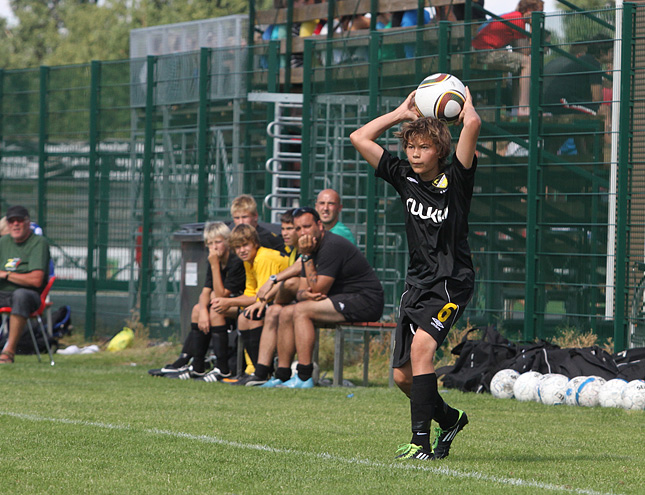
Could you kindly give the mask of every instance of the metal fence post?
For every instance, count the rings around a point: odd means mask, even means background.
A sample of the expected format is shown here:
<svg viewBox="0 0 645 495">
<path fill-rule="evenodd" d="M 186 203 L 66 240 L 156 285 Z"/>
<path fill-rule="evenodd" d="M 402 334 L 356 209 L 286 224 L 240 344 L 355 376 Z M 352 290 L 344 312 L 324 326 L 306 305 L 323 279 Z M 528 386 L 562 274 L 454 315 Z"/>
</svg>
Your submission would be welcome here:
<svg viewBox="0 0 645 495">
<path fill-rule="evenodd" d="M 45 66 L 40 66 L 39 108 L 38 168 L 38 201 L 37 212 L 39 225 L 46 231 L 47 221 L 46 217 L 47 205 L 46 192 L 45 171 L 45 167 L 47 159 L 46 155 L 45 146 L 47 139 L 48 105 L 48 85 L 49 67 Z"/>
<path fill-rule="evenodd" d="M 150 206 L 152 199 L 152 185 L 154 134 L 153 121 L 156 56 L 147 56 L 147 63 L 145 123 L 144 156 L 142 166 L 143 181 L 142 196 L 142 244 L 140 278 L 140 320 L 143 325 L 148 325 L 150 318 L 150 301 L 152 268 L 151 243 L 151 230 L 152 226 Z"/>
<path fill-rule="evenodd" d="M 532 15 L 530 91 L 529 144 L 527 182 L 527 207 L 525 271 L 526 275 L 524 327 L 523 338 L 528 341 L 533 341 L 542 330 L 537 328 L 537 297 L 539 293 L 537 285 L 539 260 L 538 255 L 538 246 L 541 236 L 538 218 L 540 211 L 541 152 L 541 144 L 539 140 L 540 110 L 539 106 L 541 89 L 540 85 L 542 65 L 541 49 L 542 35 L 542 30 L 544 23 L 544 14 L 533 11 Z"/>
<path fill-rule="evenodd" d="M 98 128 L 99 90 L 101 64 L 97 61 L 91 61 L 90 95 L 89 110 L 89 152 L 88 175 L 87 240 L 86 285 L 85 339 L 90 340 L 95 332 L 96 316 L 96 274 L 94 254 L 96 223 L 95 219 L 96 211 L 96 178 L 97 156 Z"/>
<path fill-rule="evenodd" d="M 311 193 L 311 168 L 310 164 L 311 156 L 310 150 L 311 144 L 311 124 L 312 120 L 311 115 L 312 100 L 311 89 L 311 79 L 313 67 L 313 56 L 314 40 L 305 40 L 304 44 L 303 67 L 303 84 L 302 91 L 303 95 L 302 114 L 301 159 L 301 184 L 300 199 L 301 205 L 309 205 L 312 198 Z"/>
<path fill-rule="evenodd" d="M 200 52 L 199 86 L 198 134 L 197 151 L 198 170 L 197 185 L 198 196 L 197 201 L 197 222 L 204 222 L 206 219 L 206 213 L 208 205 L 208 183 L 207 142 L 208 111 L 209 89 L 210 70 L 209 72 L 209 62 L 211 51 L 209 48 L 201 47 Z"/>
<path fill-rule="evenodd" d="M 634 72 L 632 57 L 634 40 L 633 35 L 635 6 L 631 3 L 623 4 L 622 20 L 621 67 L 619 125 L 618 164 L 617 190 L 615 283 L 614 352 L 625 350 L 627 325 L 626 318 L 626 299 L 628 295 L 628 289 L 626 285 L 626 274 L 629 269 L 627 255 L 628 218 L 629 213 L 628 206 L 631 195 L 629 180 L 630 164 L 630 152 L 632 133 L 630 125 L 632 114 L 631 82 Z"/>
<path fill-rule="evenodd" d="M 376 220 L 376 180 L 374 175 L 371 171 L 367 173 L 366 216 L 365 256 L 372 266 L 375 266 L 375 242 Z M 379 73 L 380 65 L 377 61 L 369 65 L 368 79 L 369 97 L 369 119 L 371 120 L 377 117 L 380 82 Z M 375 31 L 370 33 L 369 49 L 370 51 L 370 60 L 378 61 L 381 35 Z"/>
</svg>

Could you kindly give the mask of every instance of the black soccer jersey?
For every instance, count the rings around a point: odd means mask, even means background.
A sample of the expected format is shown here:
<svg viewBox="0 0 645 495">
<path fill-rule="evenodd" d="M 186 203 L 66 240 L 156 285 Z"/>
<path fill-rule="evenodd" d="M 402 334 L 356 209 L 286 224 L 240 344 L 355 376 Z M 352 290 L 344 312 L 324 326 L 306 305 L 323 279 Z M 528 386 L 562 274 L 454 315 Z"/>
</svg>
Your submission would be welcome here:
<svg viewBox="0 0 645 495">
<path fill-rule="evenodd" d="M 406 280 L 410 285 L 421 288 L 430 288 L 441 280 L 452 279 L 470 285 L 474 284 L 474 272 L 468 240 L 468 218 L 474 183 L 474 175 L 477 163 L 475 156 L 472 168 L 466 170 L 454 155 L 453 160 L 440 175 L 430 182 L 423 181 L 412 169 L 408 161 L 393 156 L 385 149 L 376 171 L 376 176 L 382 178 L 394 186 L 401 198 L 405 211 L 405 222 L 410 260 Z"/>
</svg>

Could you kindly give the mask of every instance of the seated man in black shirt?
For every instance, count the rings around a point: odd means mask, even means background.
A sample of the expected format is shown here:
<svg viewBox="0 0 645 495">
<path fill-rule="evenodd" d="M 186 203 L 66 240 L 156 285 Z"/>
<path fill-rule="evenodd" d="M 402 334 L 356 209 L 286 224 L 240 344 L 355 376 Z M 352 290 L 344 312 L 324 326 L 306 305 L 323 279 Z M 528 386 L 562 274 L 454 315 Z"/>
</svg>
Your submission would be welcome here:
<svg viewBox="0 0 645 495">
<path fill-rule="evenodd" d="M 274 386 L 290 388 L 310 388 L 314 386 L 312 357 L 315 340 L 314 323 L 335 323 L 357 321 L 376 321 L 381 317 L 384 305 L 384 293 L 380 282 L 364 255 L 349 240 L 325 230 L 316 209 L 304 207 L 293 211 L 294 224 L 298 238 L 298 247 L 303 265 L 296 304 L 285 306 L 280 313 L 278 333 L 290 332 L 294 334 L 298 360 L 297 373 L 285 382 Z M 285 352 L 278 337 L 278 353 L 279 357 Z M 284 362 L 284 355 L 279 359 Z"/>
</svg>

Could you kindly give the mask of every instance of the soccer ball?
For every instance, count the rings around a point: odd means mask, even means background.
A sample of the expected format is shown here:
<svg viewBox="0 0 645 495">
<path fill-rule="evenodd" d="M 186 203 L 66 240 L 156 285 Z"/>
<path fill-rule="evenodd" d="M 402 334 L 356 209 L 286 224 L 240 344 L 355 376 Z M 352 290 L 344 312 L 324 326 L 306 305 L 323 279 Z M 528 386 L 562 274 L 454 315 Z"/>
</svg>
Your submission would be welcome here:
<svg viewBox="0 0 645 495">
<path fill-rule="evenodd" d="M 636 410 L 645 410 L 645 380 L 633 380 L 626 385 L 622 392 L 622 404 L 625 409 Z"/>
<path fill-rule="evenodd" d="M 451 74 L 441 73 L 436 73 L 425 78 L 418 86 L 414 98 L 415 106 L 420 115 L 427 117 L 433 117 L 448 123 L 452 123 L 457 120 L 466 100 L 466 93 L 464 84 L 457 78 Z"/>
<path fill-rule="evenodd" d="M 577 405 L 577 391 L 580 384 L 585 381 L 589 377 L 585 376 L 578 376 L 569 380 L 566 388 L 565 395 L 565 400 L 564 402 L 566 405 L 575 406 Z"/>
<path fill-rule="evenodd" d="M 529 371 L 522 374 L 517 378 L 513 387 L 513 392 L 516 399 L 520 401 L 534 401 L 538 400 L 537 390 L 538 380 L 542 377 L 541 373 L 534 371 Z"/>
<path fill-rule="evenodd" d="M 564 403 L 567 385 L 569 381 L 568 377 L 561 374 L 557 374 L 546 374 L 538 381 L 538 395 L 540 402 L 546 405 L 559 405 Z"/>
<path fill-rule="evenodd" d="M 576 395 L 577 404 L 586 407 L 594 407 L 599 405 L 599 394 L 601 386 L 606 382 L 603 378 L 595 376 L 590 376 L 580 384 L 577 390 Z"/>
<path fill-rule="evenodd" d="M 516 380 L 520 375 L 517 371 L 510 369 L 505 369 L 497 372 L 492 379 L 490 385 L 491 394 L 495 397 L 504 399 L 513 398 L 514 395 L 513 390 L 514 384 Z"/>
<path fill-rule="evenodd" d="M 613 407 L 617 408 L 622 407 L 622 392 L 628 382 L 623 379 L 611 379 L 601 386 L 598 398 L 600 406 L 605 407 Z"/>
</svg>

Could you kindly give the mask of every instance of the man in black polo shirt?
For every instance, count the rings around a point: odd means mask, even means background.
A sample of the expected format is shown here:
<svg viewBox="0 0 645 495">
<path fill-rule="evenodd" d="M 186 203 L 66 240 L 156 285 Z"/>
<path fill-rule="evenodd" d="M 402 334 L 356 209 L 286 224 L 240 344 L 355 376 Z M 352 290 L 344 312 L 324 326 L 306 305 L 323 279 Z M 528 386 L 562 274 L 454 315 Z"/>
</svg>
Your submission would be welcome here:
<svg viewBox="0 0 645 495">
<path fill-rule="evenodd" d="M 316 209 L 306 207 L 293 210 L 294 224 L 298 238 L 298 246 L 303 267 L 297 297 L 297 303 L 283 308 L 280 314 L 279 332 L 294 332 L 298 360 L 297 373 L 286 382 L 276 386 L 290 388 L 310 388 L 314 386 L 312 377 L 313 371 L 312 357 L 315 340 L 314 323 L 333 323 L 357 321 L 377 321 L 381 316 L 384 305 L 384 295 L 382 286 L 374 271 L 358 248 L 345 238 L 325 230 Z M 281 354 L 280 337 L 278 343 L 278 353 Z"/>
</svg>

